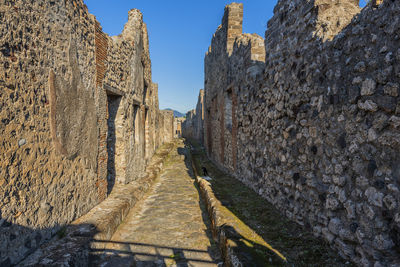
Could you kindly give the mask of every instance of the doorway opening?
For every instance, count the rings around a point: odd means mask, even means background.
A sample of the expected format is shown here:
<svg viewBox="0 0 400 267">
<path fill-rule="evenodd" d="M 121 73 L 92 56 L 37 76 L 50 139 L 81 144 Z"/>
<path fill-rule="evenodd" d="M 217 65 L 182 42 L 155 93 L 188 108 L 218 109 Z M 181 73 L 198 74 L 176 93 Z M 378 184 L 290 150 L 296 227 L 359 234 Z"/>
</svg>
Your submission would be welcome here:
<svg viewBox="0 0 400 267">
<path fill-rule="evenodd" d="M 144 155 L 146 160 L 149 158 L 150 154 L 150 136 L 149 119 L 149 113 L 147 108 L 145 108 L 144 121 L 144 129 L 145 135 L 144 150 Z"/>
<path fill-rule="evenodd" d="M 107 91 L 108 112 L 107 127 L 108 125 L 107 138 L 107 150 L 108 154 L 107 169 L 107 194 L 110 194 L 116 182 L 120 176 L 122 171 L 124 167 L 124 157 L 123 130 L 123 117 L 119 108 L 121 103 L 122 97 L 118 95 L 110 94 Z"/>
<path fill-rule="evenodd" d="M 138 145 L 140 142 L 140 107 L 139 105 L 134 105 L 134 112 L 133 116 L 134 120 L 134 141 L 135 145 Z"/>
</svg>

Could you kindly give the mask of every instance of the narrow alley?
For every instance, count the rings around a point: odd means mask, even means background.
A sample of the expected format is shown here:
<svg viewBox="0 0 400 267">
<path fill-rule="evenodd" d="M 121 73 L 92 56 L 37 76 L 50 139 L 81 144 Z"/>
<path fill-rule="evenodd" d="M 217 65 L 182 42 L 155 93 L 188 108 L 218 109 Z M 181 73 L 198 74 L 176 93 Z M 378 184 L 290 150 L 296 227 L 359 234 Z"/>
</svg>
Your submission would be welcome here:
<svg viewBox="0 0 400 267">
<path fill-rule="evenodd" d="M 101 252 L 100 260 L 94 266 L 130 266 L 134 263 L 138 266 L 177 266 L 217 266 L 221 261 L 217 245 L 213 242 L 209 228 L 209 220 L 196 188 L 194 180 L 190 174 L 192 170 L 185 160 L 185 150 L 183 142 L 179 141 L 174 149 L 169 153 L 164 169 L 145 198 L 133 208 L 114 234 L 111 240 L 107 242 L 105 250 Z"/>
<path fill-rule="evenodd" d="M 135 266 L 140 267 L 254 267 L 400 267 L 400 0 L 302 0 L 202 1 L 0 0 L 0 267 L 87 267 Z"/>
</svg>

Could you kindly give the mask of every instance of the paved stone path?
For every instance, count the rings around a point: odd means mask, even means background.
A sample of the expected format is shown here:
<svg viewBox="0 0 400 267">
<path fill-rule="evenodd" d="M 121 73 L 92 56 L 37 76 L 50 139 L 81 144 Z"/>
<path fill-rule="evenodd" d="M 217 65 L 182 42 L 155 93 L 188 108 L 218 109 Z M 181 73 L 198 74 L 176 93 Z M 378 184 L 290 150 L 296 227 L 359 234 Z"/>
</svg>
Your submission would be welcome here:
<svg viewBox="0 0 400 267">
<path fill-rule="evenodd" d="M 164 169 L 145 199 L 139 202 L 130 212 L 125 220 L 113 235 L 112 240 L 108 242 L 102 259 L 98 266 L 216 266 L 221 262 L 217 246 L 213 241 L 208 226 L 209 222 L 193 180 L 189 173 L 183 156 L 184 148 L 183 142 L 179 142 L 178 147 L 170 154 Z"/>
</svg>

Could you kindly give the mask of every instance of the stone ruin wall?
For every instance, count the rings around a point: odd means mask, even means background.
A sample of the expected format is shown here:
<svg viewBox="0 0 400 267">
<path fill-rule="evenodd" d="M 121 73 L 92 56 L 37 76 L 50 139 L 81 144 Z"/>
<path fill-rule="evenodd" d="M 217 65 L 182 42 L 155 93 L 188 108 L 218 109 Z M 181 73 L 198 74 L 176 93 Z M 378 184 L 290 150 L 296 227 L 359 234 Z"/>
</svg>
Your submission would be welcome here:
<svg viewBox="0 0 400 267">
<path fill-rule="evenodd" d="M 7 266 L 16 263 L 57 232 L 61 227 L 86 213 L 108 195 L 114 183 L 127 183 L 142 175 L 147 161 L 161 144 L 172 139 L 172 114 L 158 111 L 158 86 L 152 83 L 147 31 L 140 12 L 136 10 L 129 11 L 129 20 L 121 35 L 112 38 L 103 33 L 100 25 L 81 0 L 65 1 L 44 1 L 0 0 L 0 203 L 0 266 Z"/>
<path fill-rule="evenodd" d="M 186 118 L 185 122 L 182 125 L 183 137 L 188 139 L 191 140 L 195 138 L 195 126 L 196 110 L 194 109 L 189 111 L 188 111 L 185 116 Z"/>
<path fill-rule="evenodd" d="M 173 111 L 167 110 L 161 110 L 160 122 L 161 121 L 162 122 L 162 126 L 160 129 L 160 140 L 162 143 L 168 140 L 169 141 L 174 139 L 174 118 Z"/>
<path fill-rule="evenodd" d="M 203 138 L 204 134 L 204 124 L 203 126 L 204 118 L 204 91 L 202 88 L 199 93 L 198 100 L 196 107 L 196 112 L 195 123 L 194 128 L 195 126 L 195 134 L 194 138 L 200 143 L 203 144 L 204 142 Z"/>
<path fill-rule="evenodd" d="M 182 136 L 186 138 L 191 140 L 195 140 L 201 144 L 204 144 L 204 95 L 204 91 L 202 88 L 199 93 L 198 100 L 196 107 L 196 109 L 189 111 L 186 115 L 186 120 L 182 122 Z"/>
<path fill-rule="evenodd" d="M 174 120 L 174 138 L 182 138 L 182 124 L 184 123 L 185 119 L 185 117 L 175 117 Z"/>
<path fill-rule="evenodd" d="M 245 79 L 247 75 L 253 76 L 263 70 L 265 57 L 264 38 L 255 34 L 242 34 L 243 10 L 243 5 L 234 3 L 225 7 L 225 13 L 221 24 L 212 38 L 212 43 L 205 57 L 205 89 L 204 112 L 205 116 L 204 129 L 204 142 L 210 156 L 223 167 L 233 171 L 237 169 L 238 137 L 238 97 L 239 91 L 243 89 L 235 86 L 239 79 Z"/>
<path fill-rule="evenodd" d="M 222 24 L 214 35 L 205 60 L 205 114 L 204 129 L 205 147 L 210 157 L 218 164 L 272 203 L 288 217 L 325 239 L 344 257 L 362 266 L 398 266 L 400 262 L 400 108 L 399 96 L 400 76 L 400 2 L 387 0 L 380 3 L 373 1 L 361 11 L 357 1 L 338 1 L 324 0 L 298 1 L 280 0 L 275 8 L 273 18 L 269 21 L 264 45 L 260 47 L 261 36 L 242 34 L 239 25 L 242 21 L 240 3 L 227 6 Z"/>
</svg>

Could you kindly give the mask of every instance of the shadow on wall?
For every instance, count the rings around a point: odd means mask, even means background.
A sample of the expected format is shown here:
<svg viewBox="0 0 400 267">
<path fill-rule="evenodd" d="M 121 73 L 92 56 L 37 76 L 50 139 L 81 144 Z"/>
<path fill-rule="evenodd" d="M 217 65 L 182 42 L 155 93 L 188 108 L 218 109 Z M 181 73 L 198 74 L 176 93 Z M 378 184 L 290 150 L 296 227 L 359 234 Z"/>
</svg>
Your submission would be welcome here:
<svg viewBox="0 0 400 267">
<path fill-rule="evenodd" d="M 233 227 L 225 223 L 217 228 L 217 232 L 224 232 L 224 235 L 230 244 L 230 248 L 233 249 L 233 255 L 238 256 L 241 263 L 245 266 L 284 266 L 282 259 L 272 249 L 250 239 L 244 236 Z M 213 231 L 212 227 L 212 223 L 208 214 L 206 206 L 203 201 L 203 197 L 196 181 L 194 180 L 196 175 L 193 170 L 191 161 L 187 156 L 188 150 L 181 148 L 178 153 L 185 156 L 185 162 L 189 175 L 194 179 L 193 183 L 200 197 L 200 203 L 203 213 L 203 220 L 209 230 Z M 224 207 L 230 212 L 238 217 L 247 226 L 253 227 L 253 229 L 257 229 L 256 225 L 248 224 L 250 221 L 242 217 L 242 212 L 255 217 L 255 214 L 249 214 L 248 210 L 241 210 L 238 212 L 231 206 L 225 206 L 223 200 L 216 194 L 217 201 L 221 201 Z M 211 236 L 209 232 L 207 234 L 210 240 L 216 240 L 213 242 L 227 242 L 224 240 L 217 240 L 221 237 L 214 231 Z M 229 257 L 230 252 L 222 252 L 221 250 L 226 248 L 220 243 L 219 248 L 224 257 Z M 185 147 L 190 148 L 188 147 L 194 148 L 189 144 L 198 144 L 196 141 L 192 143 L 185 141 Z M 199 171 L 198 167 L 195 163 L 198 172 Z M 239 192 L 230 192 L 233 193 L 241 193 Z M 232 259 L 228 260 L 232 262 Z M 191 153 L 193 154 L 193 149 Z"/>
<path fill-rule="evenodd" d="M 116 127 L 120 126 L 117 120 L 117 115 L 119 106 L 122 98 L 116 95 L 107 95 L 108 105 L 108 119 L 107 123 L 108 127 L 107 138 L 107 150 L 108 154 L 107 169 L 107 180 L 108 184 L 107 189 L 107 195 L 110 194 L 115 183 L 117 173 L 116 170 L 116 153 L 117 131 Z M 117 137 L 120 138 L 120 136 Z"/>
<path fill-rule="evenodd" d="M 277 209 L 272 205 L 238 180 L 228 175 L 216 167 L 207 157 L 203 148 L 196 143 L 192 142 L 192 152 L 193 160 L 197 170 L 200 171 L 202 167 L 206 167 L 209 174 L 212 178 L 209 182 L 212 189 L 217 199 L 226 211 L 223 217 L 230 218 L 231 215 L 237 218 L 234 227 L 241 231 L 244 236 L 239 233 L 229 225 L 225 224 L 222 226 L 230 239 L 234 240 L 238 247 L 236 253 L 245 262 L 249 264 L 245 266 L 285 266 L 289 265 L 298 266 L 345 266 L 352 266 L 352 264 L 343 259 L 324 242 L 313 236 L 310 228 L 300 226 L 281 215 Z M 253 234 L 247 232 L 247 226 L 257 234 L 268 244 L 272 247 L 277 250 L 287 258 L 288 264 L 282 262 L 271 249 L 258 243 Z M 254 260 L 258 263 L 254 265 Z"/>
<path fill-rule="evenodd" d="M 215 253 L 217 247 L 208 247 L 207 250 L 199 250 L 180 247 L 162 246 L 154 244 L 119 242 L 104 240 L 95 240 L 94 237 L 99 231 L 94 226 L 89 224 L 56 226 L 44 229 L 33 229 L 10 223 L 3 219 L 0 219 L 0 247 L 1 251 L 0 266 L 57 266 L 66 265 L 73 266 L 79 263 L 80 266 L 97 266 L 98 261 L 106 264 L 101 266 L 127 266 L 135 262 L 145 264 L 170 261 L 174 261 L 181 266 L 191 266 L 191 264 L 212 264 L 219 260 L 218 253 Z M 249 244 L 261 250 L 268 249 L 247 239 L 232 229 L 224 229 L 229 233 L 229 237 L 237 242 L 239 250 L 245 252 L 241 255 L 246 258 L 251 259 L 246 249 Z M 22 244 L 13 246 L 19 249 L 15 251 L 7 251 L 3 249 L 9 242 L 15 240 L 14 232 L 23 233 L 26 237 Z M 95 243 L 112 243 L 118 246 L 112 249 L 91 249 L 91 245 Z M 202 218 L 208 229 L 210 229 L 210 221 L 204 205 L 200 199 L 200 206 L 202 210 Z M 193 171 L 190 163 L 186 157 L 185 164 L 189 173 L 193 178 Z M 215 244 L 212 237 L 211 231 L 207 230 L 206 232 L 211 244 Z M 187 150 L 179 147 L 178 154 L 183 155 L 187 155 Z M 37 252 L 36 248 L 39 243 L 44 243 Z M 212 260 L 204 260 L 207 255 L 211 256 Z M 22 261 L 14 259 L 23 259 Z M 192 182 L 196 185 L 195 181 Z"/>
<path fill-rule="evenodd" d="M 382 265 L 399 264 L 399 190 L 400 180 L 398 163 L 400 147 L 398 131 L 400 110 L 399 101 L 400 55 L 399 44 L 398 1 L 385 0 L 379 8 L 367 7 L 360 11 L 355 1 L 283 1 L 278 1 L 274 18 L 269 21 L 265 41 L 267 50 L 266 69 L 260 79 L 245 81 L 251 75 L 221 78 L 221 73 L 226 76 L 237 69 L 237 65 L 228 66 L 224 74 L 224 66 L 218 67 L 218 52 L 225 58 L 225 51 L 218 51 L 218 43 L 210 51 L 216 51 L 216 55 L 210 54 L 210 67 L 206 73 L 206 88 L 208 116 L 212 120 L 207 120 L 206 147 L 213 159 L 229 170 L 229 142 L 235 143 L 230 136 L 228 127 L 223 127 L 223 105 L 215 112 L 212 90 L 225 91 L 229 88 L 229 80 L 238 77 L 236 86 L 245 89 L 239 96 L 238 117 L 239 136 L 238 145 L 238 169 L 232 173 L 280 209 L 282 213 L 300 224 L 313 228 L 316 234 L 328 241 L 346 258 L 358 263 Z"/>
</svg>

